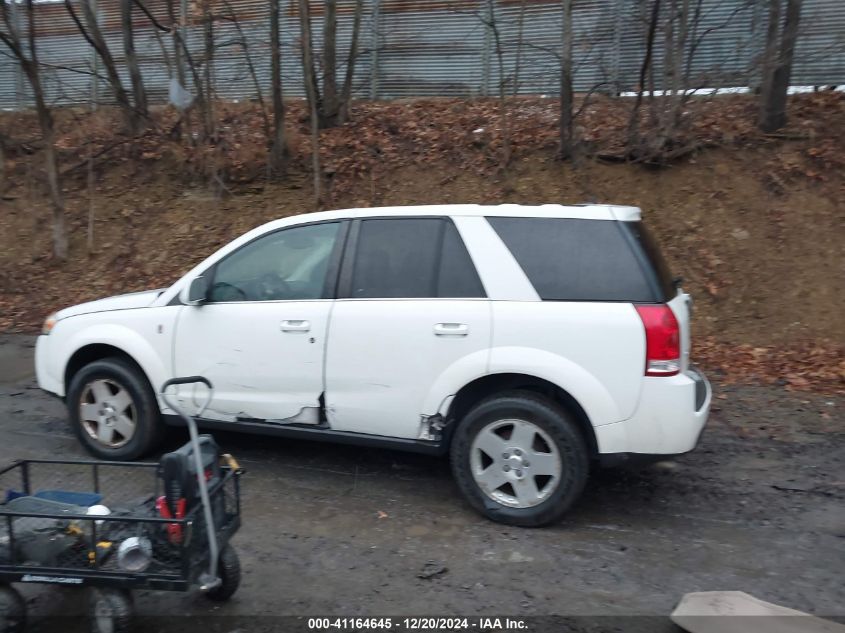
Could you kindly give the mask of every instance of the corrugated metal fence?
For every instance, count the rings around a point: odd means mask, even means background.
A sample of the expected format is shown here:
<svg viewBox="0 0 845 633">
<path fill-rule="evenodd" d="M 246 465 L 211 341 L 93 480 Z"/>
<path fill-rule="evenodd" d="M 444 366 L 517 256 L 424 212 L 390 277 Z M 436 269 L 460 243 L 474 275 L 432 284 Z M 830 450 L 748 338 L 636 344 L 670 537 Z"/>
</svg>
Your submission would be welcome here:
<svg viewBox="0 0 845 633">
<path fill-rule="evenodd" d="M 555 94 L 558 88 L 562 14 L 559 0 L 366 0 L 354 81 L 356 98 L 375 99 L 426 96 L 480 96 L 497 94 L 501 84 L 509 94 Z M 689 87 L 747 86 L 756 84 L 767 19 L 766 0 L 689 0 L 691 19 L 684 73 Z M 644 51 L 650 1 L 638 0 L 573 0 L 575 90 L 585 91 L 600 85 L 611 91 L 635 90 Z M 213 0 L 215 46 L 213 73 L 216 95 L 228 99 L 255 98 L 258 87 L 267 97 L 270 91 L 269 0 Z M 110 103 L 111 95 L 93 50 L 82 38 L 61 2 L 42 0 L 36 4 L 36 38 L 48 99 L 55 104 Z M 845 84 L 845 6 L 841 0 L 805 0 L 793 73 L 792 85 Z M 137 7 L 133 15 L 135 43 L 150 101 L 166 103 L 174 62 L 171 34 L 156 28 Z M 282 69 L 285 97 L 303 96 L 296 0 L 277 0 L 281 3 Z M 167 2 L 175 3 L 173 11 L 196 61 L 203 61 L 203 29 L 199 4 L 192 0 L 145 0 L 145 5 L 165 29 L 171 27 Z M 0 49 L 0 108 L 22 108 L 31 104 L 30 91 L 15 61 Z M 95 2 L 100 24 L 128 91 L 130 84 L 124 68 L 119 0 L 90 0 Z M 338 0 L 338 36 L 339 77 L 343 76 L 355 0 Z M 317 59 L 321 43 L 323 2 L 310 2 Z M 661 88 L 663 31 L 657 36 L 655 82 Z M 21 32 L 25 32 L 25 10 L 18 0 L 6 0 L 16 15 Z M 249 71 L 248 54 L 255 70 L 256 82 Z"/>
</svg>

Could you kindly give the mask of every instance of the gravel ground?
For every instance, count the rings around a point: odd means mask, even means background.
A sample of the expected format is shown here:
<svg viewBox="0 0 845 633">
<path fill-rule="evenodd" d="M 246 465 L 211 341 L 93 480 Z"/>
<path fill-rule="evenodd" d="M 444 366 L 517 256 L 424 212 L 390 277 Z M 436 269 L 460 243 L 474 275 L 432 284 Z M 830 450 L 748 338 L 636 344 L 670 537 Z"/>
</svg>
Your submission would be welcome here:
<svg viewBox="0 0 845 633">
<path fill-rule="evenodd" d="M 841 398 L 789 392 L 775 387 L 717 386 L 714 412 L 696 452 L 637 471 L 613 470 L 596 472 L 579 506 L 557 527 L 530 530 L 501 526 L 478 517 L 460 499 L 445 460 L 394 452 L 219 433 L 216 440 L 249 470 L 244 479 L 244 526 L 234 542 L 241 556 L 245 576 L 239 593 L 226 605 L 213 605 L 197 594 L 138 593 L 135 606 L 142 616 L 174 615 L 143 620 L 141 630 L 254 631 L 305 626 L 305 620 L 281 620 L 275 616 L 337 615 L 342 616 L 409 615 L 616 616 L 620 619 L 569 621 L 569 630 L 664 630 L 667 616 L 685 592 L 740 589 L 765 600 L 826 617 L 845 618 L 845 456 Z M 0 463 L 27 457 L 85 457 L 69 430 L 62 403 L 38 391 L 32 376 L 32 337 L 0 336 L 0 418 L 3 424 Z M 69 589 L 26 586 L 33 631 L 83 630 L 81 621 L 61 618 L 80 612 L 79 593 Z M 173 432 L 170 448 L 184 442 L 184 433 Z M 424 570 L 445 569 L 431 578 L 419 577 Z M 562 620 L 548 625 L 560 632 Z"/>
</svg>

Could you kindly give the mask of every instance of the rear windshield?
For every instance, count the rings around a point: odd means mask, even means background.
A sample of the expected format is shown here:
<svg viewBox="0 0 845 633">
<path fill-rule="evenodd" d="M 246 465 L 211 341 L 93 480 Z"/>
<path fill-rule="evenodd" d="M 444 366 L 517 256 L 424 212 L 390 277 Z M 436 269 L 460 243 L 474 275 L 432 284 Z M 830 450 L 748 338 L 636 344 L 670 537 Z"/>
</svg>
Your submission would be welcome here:
<svg viewBox="0 0 845 633">
<path fill-rule="evenodd" d="M 620 223 L 615 221 L 556 218 L 489 217 L 488 221 L 512 253 L 542 299 L 552 301 L 605 301 L 648 302 L 663 301 L 644 267 L 648 264 L 631 248 L 635 241 L 624 233 Z"/>
</svg>

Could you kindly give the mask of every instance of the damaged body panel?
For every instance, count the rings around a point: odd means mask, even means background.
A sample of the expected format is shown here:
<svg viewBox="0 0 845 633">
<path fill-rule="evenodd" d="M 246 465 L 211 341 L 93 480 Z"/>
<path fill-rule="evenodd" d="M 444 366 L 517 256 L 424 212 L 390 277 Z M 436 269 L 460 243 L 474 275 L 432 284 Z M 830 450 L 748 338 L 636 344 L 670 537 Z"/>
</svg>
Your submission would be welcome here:
<svg viewBox="0 0 845 633">
<path fill-rule="evenodd" d="M 444 419 L 440 413 L 431 416 L 421 415 L 420 427 L 417 439 L 427 441 L 442 441 L 443 437 L 442 432 L 447 423 Z"/>
<path fill-rule="evenodd" d="M 319 424 L 320 397 L 323 392 L 323 359 L 331 300 L 302 301 L 230 302 L 183 308 L 178 318 L 174 346 L 174 375 L 203 375 L 215 385 L 214 397 L 205 415 L 209 419 L 232 422 L 241 419 L 273 421 L 280 424 L 289 423 Z M 297 327 L 285 329 L 285 324 L 295 322 Z"/>
<path fill-rule="evenodd" d="M 413 300 L 370 300 L 338 299 L 332 312 L 326 366 L 326 397 L 332 429 L 421 440 L 421 415 L 434 419 L 445 398 L 461 386 L 460 380 L 475 378 L 485 373 L 492 333 L 490 302 L 475 299 Z"/>
</svg>

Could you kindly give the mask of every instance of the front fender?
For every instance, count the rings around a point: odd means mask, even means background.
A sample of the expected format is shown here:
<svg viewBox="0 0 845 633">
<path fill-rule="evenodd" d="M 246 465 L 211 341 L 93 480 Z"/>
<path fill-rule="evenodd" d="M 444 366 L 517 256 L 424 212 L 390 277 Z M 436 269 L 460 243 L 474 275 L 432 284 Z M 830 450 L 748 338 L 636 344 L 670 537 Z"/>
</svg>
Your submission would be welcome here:
<svg viewBox="0 0 845 633">
<path fill-rule="evenodd" d="M 148 340 L 134 329 L 118 324 L 96 324 L 79 330 L 63 341 L 53 350 L 60 372 L 62 388 L 64 392 L 65 374 L 69 361 L 75 353 L 84 347 L 95 344 L 109 345 L 118 349 L 130 356 L 141 368 L 155 391 L 169 377 L 169 373 L 159 354 Z"/>
</svg>

